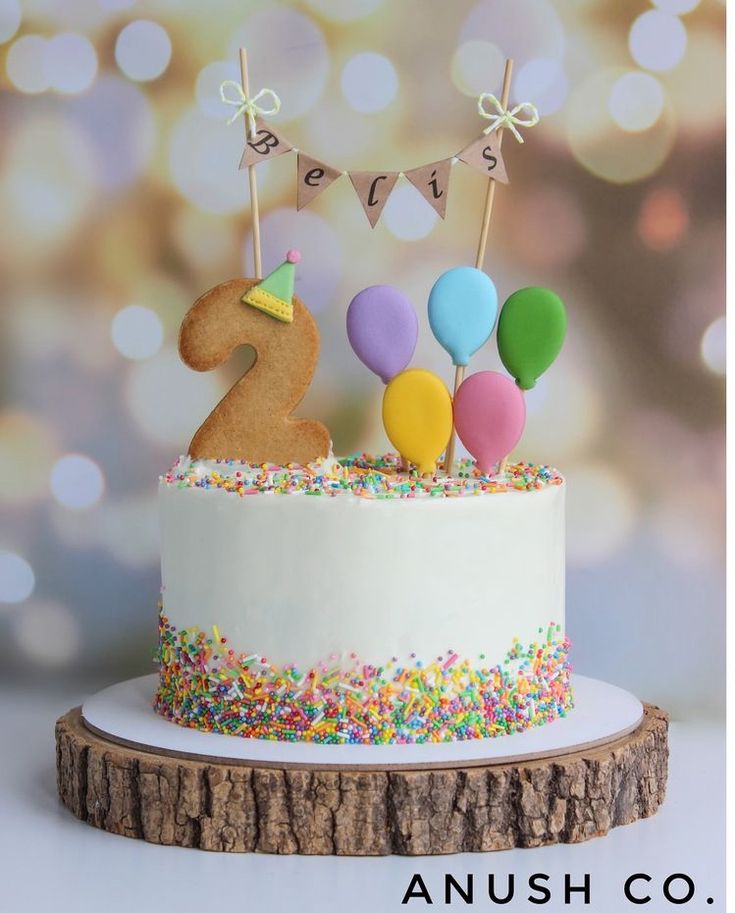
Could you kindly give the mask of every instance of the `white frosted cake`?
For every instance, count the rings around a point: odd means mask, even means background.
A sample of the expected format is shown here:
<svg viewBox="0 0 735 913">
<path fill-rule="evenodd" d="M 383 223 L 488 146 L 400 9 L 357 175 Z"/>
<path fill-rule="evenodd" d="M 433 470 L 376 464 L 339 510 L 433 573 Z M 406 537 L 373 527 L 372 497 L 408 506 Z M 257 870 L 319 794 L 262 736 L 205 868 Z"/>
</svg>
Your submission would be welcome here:
<svg viewBox="0 0 735 913">
<path fill-rule="evenodd" d="M 563 340 L 567 320 L 561 300 L 544 288 L 521 289 L 506 301 L 498 326 L 499 351 L 516 381 L 497 372 L 478 372 L 462 380 L 469 355 L 489 339 L 497 317 L 497 294 L 491 279 L 476 267 L 458 267 L 440 276 L 429 296 L 430 326 L 457 366 L 454 397 L 437 374 L 410 366 L 419 326 L 410 300 L 392 285 L 371 286 L 355 295 L 347 310 L 347 336 L 355 354 L 384 382 L 383 424 L 398 454 L 328 458 L 331 435 L 319 421 L 293 416 L 316 368 L 320 335 L 311 314 L 293 291 L 298 251 L 290 250 L 283 263 L 262 280 L 229 280 L 203 294 L 184 317 L 178 342 L 182 359 L 195 370 L 210 370 L 226 361 L 237 346 L 250 343 L 258 353 L 254 365 L 230 390 L 195 434 L 188 451 L 160 481 L 162 585 L 157 712 L 180 725 L 250 738 L 335 744 L 421 743 L 496 737 L 553 721 L 572 706 L 564 626 L 564 482 L 559 474 L 548 466 L 506 463 L 526 423 L 523 391 L 550 365 Z M 455 430 L 475 459 L 454 461 Z"/>
<path fill-rule="evenodd" d="M 548 467 L 516 463 L 497 476 L 483 476 L 466 460 L 453 477 L 399 473 L 397 456 L 326 461 L 301 467 L 181 458 L 160 482 L 162 537 L 162 600 L 158 712 L 183 726 L 249 737 L 329 743 L 405 743 L 494 737 L 555 720 L 572 706 L 564 622 L 564 480 Z"/>
</svg>

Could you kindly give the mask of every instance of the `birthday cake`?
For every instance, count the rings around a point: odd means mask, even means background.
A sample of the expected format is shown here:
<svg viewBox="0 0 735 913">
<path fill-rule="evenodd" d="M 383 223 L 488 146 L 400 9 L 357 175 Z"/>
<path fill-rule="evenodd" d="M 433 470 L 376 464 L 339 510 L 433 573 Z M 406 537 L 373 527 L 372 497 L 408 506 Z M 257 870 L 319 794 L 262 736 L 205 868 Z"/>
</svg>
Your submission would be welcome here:
<svg viewBox="0 0 735 913">
<path fill-rule="evenodd" d="M 163 566 L 156 712 L 179 725 L 242 737 L 327 744 L 404 744 L 492 738 L 553 722 L 573 707 L 564 612 L 564 479 L 551 466 L 506 461 L 522 433 L 525 416 L 523 393 L 559 352 L 566 327 L 563 305 L 548 289 L 524 289 L 510 296 L 501 311 L 497 334 L 500 356 L 512 377 L 486 370 L 462 379 L 470 357 L 492 335 L 498 310 L 495 286 L 481 270 L 464 266 L 441 275 L 429 296 L 429 322 L 456 367 L 454 395 L 433 372 L 408 368 L 416 343 L 417 319 L 409 300 L 391 286 L 374 286 L 356 295 L 347 312 L 347 335 L 355 353 L 384 381 L 383 421 L 396 453 L 333 458 L 329 431 L 317 421 L 291 417 L 309 384 L 318 355 L 318 331 L 306 307 L 292 292 L 297 252 L 289 252 L 285 262 L 263 280 L 230 280 L 197 300 L 182 324 L 179 352 L 195 370 L 209 370 L 224 362 L 237 344 L 253 344 L 258 357 L 196 433 L 188 450 L 159 481 Z M 454 459 L 455 430 L 473 458 Z"/>
</svg>

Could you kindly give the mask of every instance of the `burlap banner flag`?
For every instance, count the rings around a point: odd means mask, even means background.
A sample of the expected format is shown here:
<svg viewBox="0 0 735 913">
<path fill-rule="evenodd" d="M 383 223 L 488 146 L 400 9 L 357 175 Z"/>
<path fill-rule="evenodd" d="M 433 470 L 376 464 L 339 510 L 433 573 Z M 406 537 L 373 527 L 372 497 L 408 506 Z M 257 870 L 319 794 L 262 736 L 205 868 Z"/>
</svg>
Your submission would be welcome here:
<svg viewBox="0 0 735 913">
<path fill-rule="evenodd" d="M 301 210 L 305 206 L 341 176 L 342 172 L 328 164 L 300 151 L 297 155 L 297 210 Z"/>
<path fill-rule="evenodd" d="M 374 228 L 386 203 L 388 198 L 398 179 L 400 172 L 375 172 L 358 171 L 354 172 L 348 172 L 350 179 L 371 225 Z"/>
<path fill-rule="evenodd" d="M 402 172 L 384 172 L 350 171 L 348 175 L 370 224 L 374 228 L 401 174 L 413 185 L 443 220 L 446 215 L 452 157 Z M 297 209 L 301 210 L 346 172 L 296 149 L 274 129 L 257 117 L 255 135 L 247 141 L 239 166 L 243 169 L 291 151 L 297 151 Z M 496 133 L 478 137 L 455 157 L 488 177 L 505 184 L 509 181 Z"/>
<path fill-rule="evenodd" d="M 445 159 L 404 172 L 405 177 L 414 185 L 424 198 L 431 205 L 441 218 L 445 219 L 451 166 L 451 159 Z"/>
<path fill-rule="evenodd" d="M 243 169 L 261 162 L 267 159 L 271 159 L 290 151 L 293 147 L 271 127 L 267 126 L 260 118 L 256 118 L 256 134 L 247 140 L 243 154 L 239 164 L 239 169 Z"/>
<path fill-rule="evenodd" d="M 482 135 L 463 150 L 457 154 L 457 158 L 479 171 L 486 176 L 502 183 L 508 183 L 509 181 L 499 145 L 498 133 L 488 135 Z"/>
</svg>

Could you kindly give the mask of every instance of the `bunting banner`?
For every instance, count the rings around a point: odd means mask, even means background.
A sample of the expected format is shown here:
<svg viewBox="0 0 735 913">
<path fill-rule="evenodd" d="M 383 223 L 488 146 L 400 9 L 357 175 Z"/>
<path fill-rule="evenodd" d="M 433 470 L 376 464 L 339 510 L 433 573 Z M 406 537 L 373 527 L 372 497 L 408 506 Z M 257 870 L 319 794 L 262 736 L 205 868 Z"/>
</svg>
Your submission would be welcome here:
<svg viewBox="0 0 735 913">
<path fill-rule="evenodd" d="M 376 225 L 391 193 L 402 175 L 409 181 L 443 220 L 446 216 L 451 167 L 459 161 L 475 169 L 486 177 L 505 184 L 509 181 L 501 149 L 499 129 L 508 128 L 520 143 L 524 142 L 516 127 L 532 127 L 538 122 L 538 112 L 529 102 L 506 111 L 495 96 L 484 94 L 478 98 L 478 112 L 491 123 L 482 134 L 456 154 L 435 162 L 404 171 L 343 171 L 294 147 L 273 127 L 266 124 L 261 116 L 276 113 L 281 103 L 271 90 L 261 90 L 260 95 L 270 92 L 275 102 L 269 111 L 256 104 L 254 99 L 248 99 L 242 91 L 237 98 L 227 98 L 224 93 L 225 82 L 222 88 L 223 100 L 238 107 L 238 112 L 250 117 L 253 125 L 239 165 L 242 170 L 291 151 L 297 152 L 297 175 L 296 204 L 298 211 L 306 206 L 342 176 L 347 174 L 372 228 Z M 494 110 L 485 108 L 486 99 L 493 105 Z"/>
</svg>

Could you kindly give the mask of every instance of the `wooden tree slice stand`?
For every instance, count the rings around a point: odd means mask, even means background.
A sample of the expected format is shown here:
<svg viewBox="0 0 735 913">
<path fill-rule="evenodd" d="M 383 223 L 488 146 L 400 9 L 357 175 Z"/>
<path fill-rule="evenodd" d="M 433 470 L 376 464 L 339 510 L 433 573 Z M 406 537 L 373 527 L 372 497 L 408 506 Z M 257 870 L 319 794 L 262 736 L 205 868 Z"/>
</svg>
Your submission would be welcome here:
<svg viewBox="0 0 735 913">
<path fill-rule="evenodd" d="M 644 703 L 642 720 L 636 729 L 612 741 L 550 757 L 446 767 L 371 769 L 281 765 L 262 766 L 230 758 L 195 758 L 113 740 L 89 728 L 77 707 L 56 721 L 58 791 L 63 802 L 77 818 L 106 831 L 155 843 L 229 852 L 338 855 L 413 855 L 480 852 L 557 843 L 575 843 L 606 834 L 610 829 L 654 814 L 665 798 L 668 761 L 668 717 L 660 708 Z"/>
</svg>

